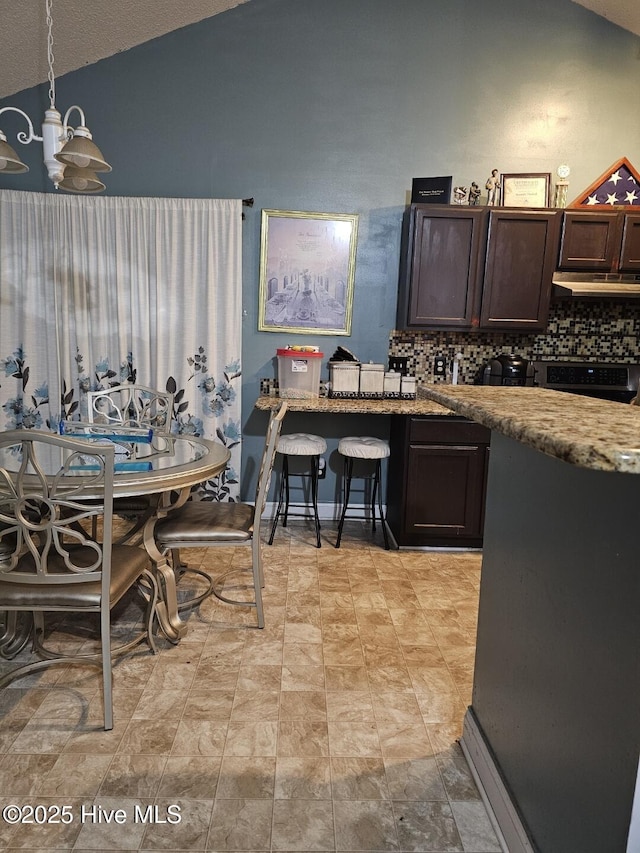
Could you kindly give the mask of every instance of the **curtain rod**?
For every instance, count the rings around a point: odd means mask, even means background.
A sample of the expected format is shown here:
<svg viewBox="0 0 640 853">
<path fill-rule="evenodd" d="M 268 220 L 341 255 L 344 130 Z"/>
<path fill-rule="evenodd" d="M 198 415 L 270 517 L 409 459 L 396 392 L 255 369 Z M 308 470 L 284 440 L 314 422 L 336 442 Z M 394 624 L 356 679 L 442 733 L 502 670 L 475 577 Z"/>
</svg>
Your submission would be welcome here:
<svg viewBox="0 0 640 853">
<path fill-rule="evenodd" d="M 254 203 L 254 199 L 252 196 L 251 198 L 243 199 L 242 202 L 242 206 L 252 207 Z M 245 219 L 245 215 L 243 211 L 241 215 L 243 221 Z"/>
</svg>

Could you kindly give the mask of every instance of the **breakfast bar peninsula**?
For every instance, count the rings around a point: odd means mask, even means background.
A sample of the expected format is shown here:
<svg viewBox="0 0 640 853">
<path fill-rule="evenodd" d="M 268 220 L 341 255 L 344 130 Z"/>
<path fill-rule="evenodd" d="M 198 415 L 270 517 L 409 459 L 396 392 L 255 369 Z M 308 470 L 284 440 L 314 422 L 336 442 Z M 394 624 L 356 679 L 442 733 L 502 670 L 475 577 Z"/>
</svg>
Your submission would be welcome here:
<svg viewBox="0 0 640 853">
<path fill-rule="evenodd" d="M 462 746 L 488 797 L 510 853 L 630 853 L 640 851 L 640 797 L 638 779 L 640 748 L 640 559 L 638 537 L 640 514 L 640 408 L 539 388 L 426 385 L 420 390 L 425 397 L 492 429 L 472 705 L 465 716 Z"/>
</svg>

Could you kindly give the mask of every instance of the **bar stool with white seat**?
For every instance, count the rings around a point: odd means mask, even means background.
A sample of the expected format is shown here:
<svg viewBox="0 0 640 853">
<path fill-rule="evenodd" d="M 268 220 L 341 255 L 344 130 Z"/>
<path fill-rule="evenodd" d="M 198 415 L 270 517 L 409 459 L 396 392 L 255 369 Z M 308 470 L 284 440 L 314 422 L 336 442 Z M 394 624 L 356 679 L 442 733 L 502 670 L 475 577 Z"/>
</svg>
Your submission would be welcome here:
<svg viewBox="0 0 640 853">
<path fill-rule="evenodd" d="M 311 492 L 312 516 L 308 512 L 302 513 L 303 517 L 313 518 L 315 526 L 317 548 L 321 548 L 320 529 L 317 498 L 318 492 L 319 464 L 319 457 L 328 449 L 325 439 L 320 436 L 304 433 L 292 433 L 280 436 L 277 446 L 277 453 L 283 456 L 278 503 L 269 541 L 269 545 L 273 544 L 276 529 L 279 517 L 283 515 L 283 526 L 286 527 L 288 515 L 301 515 L 301 513 L 290 513 L 290 506 L 298 508 L 303 507 L 308 508 L 306 504 L 290 504 L 289 463 L 289 456 L 310 457 L 310 474 L 300 474 L 296 476 L 306 476 L 310 477 Z"/>
<path fill-rule="evenodd" d="M 372 517 L 372 530 L 375 531 L 376 519 L 375 503 L 377 494 L 379 513 L 384 537 L 385 549 L 389 550 L 389 542 L 385 516 L 383 510 L 381 490 L 381 460 L 389 456 L 390 450 L 388 442 L 378 438 L 367 436 L 350 436 L 340 439 L 338 446 L 338 453 L 344 457 L 343 505 L 338 528 L 338 534 L 335 548 L 340 547 L 344 522 L 346 517 L 350 494 L 354 463 L 355 459 L 374 460 L 375 464 L 373 476 L 362 478 L 371 480 L 372 484 L 371 509 Z"/>
</svg>

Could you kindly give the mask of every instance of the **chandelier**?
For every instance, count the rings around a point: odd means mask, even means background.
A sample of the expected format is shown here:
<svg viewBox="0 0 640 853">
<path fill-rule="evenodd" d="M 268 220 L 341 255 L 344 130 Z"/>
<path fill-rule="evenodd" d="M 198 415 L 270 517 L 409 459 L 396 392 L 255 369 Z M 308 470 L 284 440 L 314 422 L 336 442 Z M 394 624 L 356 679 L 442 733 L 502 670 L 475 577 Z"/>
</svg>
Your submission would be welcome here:
<svg viewBox="0 0 640 853">
<path fill-rule="evenodd" d="M 9 106 L 0 108 L 0 115 L 9 111 L 18 113 L 24 117 L 28 126 L 28 133 L 23 131 L 17 133 L 17 140 L 24 145 L 34 141 L 42 142 L 44 164 L 55 187 L 71 192 L 92 193 L 103 191 L 105 187 L 96 172 L 110 172 L 111 168 L 92 139 L 92 135 L 86 126 L 84 112 L 80 107 L 73 105 L 67 111 L 63 119 L 55 104 L 55 86 L 53 44 L 52 0 L 46 0 L 46 18 L 48 34 L 47 51 L 50 107 L 45 112 L 40 136 L 35 133 L 33 123 L 27 114 L 17 107 Z M 0 172 L 15 174 L 29 171 L 27 165 L 23 163 L 13 148 L 8 144 L 6 136 L 0 128 Z M 79 113 L 80 123 L 75 129 L 69 125 L 69 117 L 74 110 Z"/>
</svg>

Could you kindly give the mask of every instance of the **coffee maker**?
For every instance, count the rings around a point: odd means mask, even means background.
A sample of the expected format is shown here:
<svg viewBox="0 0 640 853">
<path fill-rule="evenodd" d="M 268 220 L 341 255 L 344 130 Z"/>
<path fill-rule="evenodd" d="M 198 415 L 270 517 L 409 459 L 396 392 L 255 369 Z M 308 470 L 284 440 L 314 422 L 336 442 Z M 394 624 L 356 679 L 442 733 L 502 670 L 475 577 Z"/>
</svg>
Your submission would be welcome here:
<svg viewBox="0 0 640 853">
<path fill-rule="evenodd" d="M 482 384 L 496 386 L 530 386 L 534 385 L 535 369 L 533 363 L 520 355 L 512 354 L 501 354 L 489 360 L 482 370 Z"/>
</svg>

